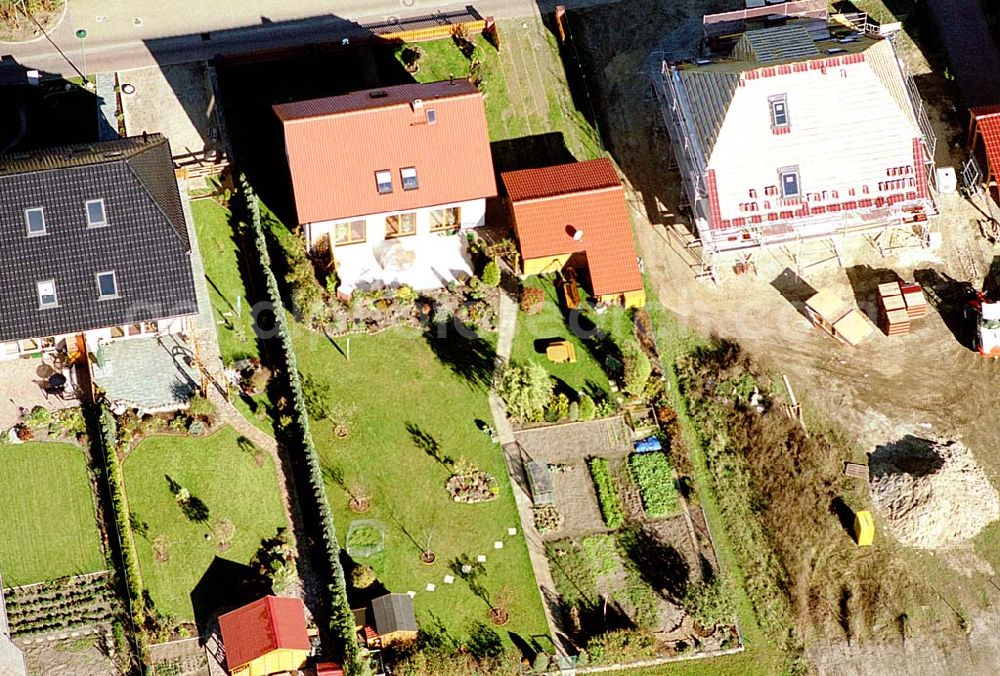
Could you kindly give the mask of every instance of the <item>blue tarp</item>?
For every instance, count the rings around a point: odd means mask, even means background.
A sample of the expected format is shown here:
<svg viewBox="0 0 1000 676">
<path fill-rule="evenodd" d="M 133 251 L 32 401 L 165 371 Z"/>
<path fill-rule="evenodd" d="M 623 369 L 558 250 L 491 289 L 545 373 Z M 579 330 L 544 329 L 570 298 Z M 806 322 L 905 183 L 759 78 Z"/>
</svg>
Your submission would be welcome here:
<svg viewBox="0 0 1000 676">
<path fill-rule="evenodd" d="M 634 448 L 637 453 L 653 452 L 662 450 L 662 446 L 659 438 L 652 436 L 642 440 L 634 442 Z"/>
</svg>

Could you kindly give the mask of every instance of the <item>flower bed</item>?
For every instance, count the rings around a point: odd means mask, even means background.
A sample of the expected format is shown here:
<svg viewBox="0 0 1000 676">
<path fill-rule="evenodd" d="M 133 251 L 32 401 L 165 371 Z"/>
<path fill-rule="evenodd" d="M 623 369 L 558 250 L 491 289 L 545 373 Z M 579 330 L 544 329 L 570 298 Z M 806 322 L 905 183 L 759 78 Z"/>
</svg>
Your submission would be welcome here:
<svg viewBox="0 0 1000 676">
<path fill-rule="evenodd" d="M 454 475 L 447 481 L 447 488 L 453 499 L 457 502 L 472 504 L 491 501 L 497 499 L 499 492 L 499 487 L 495 477 L 482 471 L 471 474 Z"/>
</svg>

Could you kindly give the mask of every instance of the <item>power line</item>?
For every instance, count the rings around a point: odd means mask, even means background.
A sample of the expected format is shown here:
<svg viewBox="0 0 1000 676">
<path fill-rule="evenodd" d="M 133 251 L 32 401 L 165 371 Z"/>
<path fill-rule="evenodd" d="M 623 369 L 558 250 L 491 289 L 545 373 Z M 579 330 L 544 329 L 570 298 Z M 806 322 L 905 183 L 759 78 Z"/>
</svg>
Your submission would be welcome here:
<svg viewBox="0 0 1000 676">
<path fill-rule="evenodd" d="M 22 12 L 30 19 L 46 39 L 81 78 L 85 84 L 88 83 L 86 75 L 79 70 L 76 66 L 57 44 L 53 41 L 45 29 L 37 20 L 29 10 L 27 6 L 27 0 L 17 0 L 17 5 Z"/>
</svg>

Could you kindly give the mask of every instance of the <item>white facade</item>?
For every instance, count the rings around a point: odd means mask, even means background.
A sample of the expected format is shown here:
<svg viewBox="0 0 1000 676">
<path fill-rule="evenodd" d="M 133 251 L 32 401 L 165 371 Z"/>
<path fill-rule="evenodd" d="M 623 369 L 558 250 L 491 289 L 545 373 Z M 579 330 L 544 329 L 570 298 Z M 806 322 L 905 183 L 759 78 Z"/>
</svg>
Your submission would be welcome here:
<svg viewBox="0 0 1000 676">
<path fill-rule="evenodd" d="M 462 275 L 469 276 L 473 271 L 462 232 L 485 225 L 486 200 L 480 199 L 426 207 L 406 212 L 388 212 L 347 219 L 306 224 L 305 232 L 309 249 L 332 247 L 339 284 L 338 291 L 348 296 L 356 289 L 407 284 L 417 290 L 439 288 Z M 338 229 L 342 237 L 349 231 L 348 241 L 337 242 Z M 394 236 L 390 233 L 394 227 L 406 232 Z M 361 221 L 364 225 L 362 240 L 359 226 Z"/>
<path fill-rule="evenodd" d="M 116 340 L 153 335 L 167 335 L 186 332 L 188 325 L 188 317 L 177 317 L 136 323 L 129 325 L 110 327 L 83 332 L 87 352 L 96 352 L 99 346 Z M 0 361 L 15 359 L 24 355 L 53 352 L 60 350 L 75 351 L 78 332 L 53 336 L 28 338 L 6 342 L 0 342 Z"/>
</svg>

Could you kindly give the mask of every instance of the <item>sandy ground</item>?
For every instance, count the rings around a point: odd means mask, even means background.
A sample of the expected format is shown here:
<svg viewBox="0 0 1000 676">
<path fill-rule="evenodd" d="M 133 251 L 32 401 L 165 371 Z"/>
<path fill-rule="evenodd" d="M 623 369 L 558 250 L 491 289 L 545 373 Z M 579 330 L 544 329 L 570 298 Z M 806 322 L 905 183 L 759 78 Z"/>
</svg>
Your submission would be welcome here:
<svg viewBox="0 0 1000 676">
<path fill-rule="evenodd" d="M 49 641 L 22 646 L 28 673 L 49 676 L 104 676 L 120 673 L 115 664 L 98 645 L 104 640 L 95 636 L 66 639 L 62 641 Z"/>
<path fill-rule="evenodd" d="M 129 136 L 158 132 L 163 134 L 169 139 L 174 157 L 201 152 L 213 141 L 215 105 L 203 62 L 129 71 L 119 75 L 121 84 L 133 84 L 135 93 L 122 95 L 125 125 Z"/>
<path fill-rule="evenodd" d="M 1000 485 L 1000 428 L 995 423 L 1000 364 L 986 361 L 959 342 L 965 326 L 951 319 L 951 329 L 935 309 L 915 323 L 910 336 L 889 338 L 878 332 L 856 349 L 842 346 L 809 324 L 800 308 L 808 289 L 830 288 L 874 317 L 876 284 L 898 277 L 907 281 L 939 272 L 980 287 L 999 251 L 980 237 L 977 208 L 956 194 L 941 197 L 943 246 L 935 251 L 917 247 L 897 250 L 884 257 L 863 239 L 843 241 L 844 269 L 833 262 L 808 268 L 797 278 L 790 250 L 773 249 L 757 256 L 757 274 L 734 276 L 730 262 L 722 267 L 722 284 L 694 279 L 690 257 L 667 236 L 666 229 L 684 222 L 677 214 L 678 186 L 667 138 L 651 95 L 647 77 L 649 52 L 667 36 L 684 37 L 691 17 L 736 6 L 705 0 L 658 3 L 651 0 L 625 0 L 610 8 L 571 13 L 570 20 L 605 141 L 631 187 L 632 210 L 640 252 L 662 303 L 698 332 L 736 338 L 766 367 L 788 375 L 805 408 L 834 421 L 851 435 L 859 463 L 878 446 L 909 434 L 964 441 L 995 485 Z M 984 665 L 1000 663 L 1000 643 L 991 628 L 1000 623 L 995 614 L 972 614 L 972 633 L 960 647 L 934 636 L 893 645 L 879 644 L 859 648 L 836 642 L 811 648 L 809 658 L 822 673 L 846 674 L 923 673 L 985 673 Z M 959 166 L 965 155 L 960 146 L 964 138 L 949 82 L 933 72 L 919 49 L 904 35 L 901 49 L 917 80 L 939 139 L 936 156 L 938 166 Z"/>
</svg>

